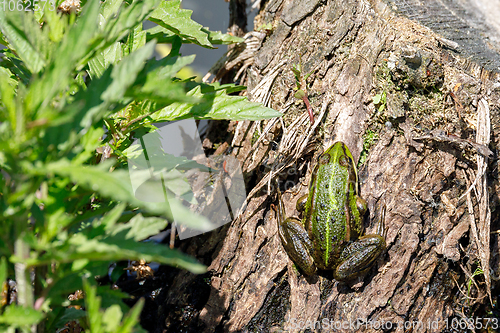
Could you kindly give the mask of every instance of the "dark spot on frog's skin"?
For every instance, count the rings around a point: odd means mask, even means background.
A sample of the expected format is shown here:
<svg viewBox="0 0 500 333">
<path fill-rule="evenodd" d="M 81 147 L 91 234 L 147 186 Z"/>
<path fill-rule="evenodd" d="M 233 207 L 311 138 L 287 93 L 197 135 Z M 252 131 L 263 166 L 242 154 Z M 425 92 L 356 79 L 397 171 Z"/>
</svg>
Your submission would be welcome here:
<svg viewBox="0 0 500 333">
<path fill-rule="evenodd" d="M 326 204 L 323 202 L 320 204 L 321 208 L 325 209 L 326 208 Z"/>
<path fill-rule="evenodd" d="M 336 220 L 335 218 L 336 217 L 332 215 L 331 218 L 331 223 L 334 224 Z"/>
</svg>

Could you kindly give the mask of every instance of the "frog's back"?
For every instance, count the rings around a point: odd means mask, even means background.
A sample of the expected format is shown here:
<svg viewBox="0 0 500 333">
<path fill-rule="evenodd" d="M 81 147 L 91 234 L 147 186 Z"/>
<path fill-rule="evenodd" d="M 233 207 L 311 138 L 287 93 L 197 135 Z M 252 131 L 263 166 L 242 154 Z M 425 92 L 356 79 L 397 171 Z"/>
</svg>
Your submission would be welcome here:
<svg viewBox="0 0 500 333">
<path fill-rule="evenodd" d="M 346 237 L 349 233 L 347 220 L 348 208 L 346 204 L 348 197 L 348 184 L 349 172 L 347 168 L 341 166 L 337 163 L 332 163 L 327 166 L 317 168 L 313 186 L 310 190 L 311 198 L 311 203 L 308 207 L 315 207 L 309 212 L 311 216 L 309 230 L 309 234 L 313 244 L 314 251 L 313 256 L 320 269 L 333 269 L 336 265 L 336 261 L 347 241 Z"/>
</svg>

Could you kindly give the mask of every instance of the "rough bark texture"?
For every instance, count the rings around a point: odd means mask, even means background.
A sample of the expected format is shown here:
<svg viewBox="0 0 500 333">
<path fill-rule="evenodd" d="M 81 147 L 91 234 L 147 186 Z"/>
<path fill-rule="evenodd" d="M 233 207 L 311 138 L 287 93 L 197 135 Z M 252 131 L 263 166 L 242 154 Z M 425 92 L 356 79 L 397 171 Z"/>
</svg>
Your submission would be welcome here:
<svg viewBox="0 0 500 333">
<path fill-rule="evenodd" d="M 369 205 L 368 232 L 378 219 L 381 206 L 386 205 L 387 251 L 360 283 L 338 283 L 327 271 L 308 279 L 294 268 L 278 237 L 275 213 L 271 208 L 276 196 L 262 189 L 250 197 L 246 211 L 233 222 L 213 232 L 181 244 L 181 248 L 209 266 L 209 273 L 201 277 L 182 272 L 172 277 L 170 285 L 162 291 L 163 306 L 159 317 L 167 331 L 274 332 L 297 332 L 315 325 L 310 331 L 331 331 L 327 325 L 348 325 L 360 320 L 372 322 L 358 329 L 364 332 L 380 331 L 374 325 L 392 323 L 392 332 L 439 332 L 469 316 L 489 317 L 484 311 L 490 302 L 486 292 L 491 281 L 493 301 L 497 302 L 499 249 L 498 233 L 488 233 L 498 229 L 499 194 L 497 149 L 500 127 L 500 76 L 464 57 L 433 31 L 393 11 L 394 2 L 339 0 L 271 0 L 263 3 L 256 25 L 269 23 L 273 26 L 248 71 L 248 97 L 259 100 L 284 113 L 283 121 L 286 131 L 278 121 L 257 145 L 258 134 L 267 123 L 238 122 L 231 143 L 234 155 L 242 161 L 249 192 L 288 153 L 279 148 L 280 140 L 291 133 L 307 133 L 311 129 L 303 102 L 294 98 L 295 79 L 291 70 L 292 65 L 301 63 L 303 75 L 310 73 L 307 90 L 318 124 L 295 159 L 276 177 L 283 190 L 294 185 L 285 195 L 287 215 L 295 215 L 295 201 L 308 190 L 300 182 L 308 182 L 317 155 L 336 140 L 345 141 L 356 159 L 361 156 L 362 164 L 359 170 L 361 193 Z M 489 112 L 491 123 L 491 139 L 479 137 L 484 112 Z M 476 276 L 469 290 L 468 282 L 477 267 L 487 268 L 489 262 L 492 274 Z M 490 153 L 486 175 L 480 174 L 484 157 Z M 480 177 L 472 191 L 463 197 L 478 173 Z M 409 325 L 425 325 L 407 329 L 396 325 L 405 322 Z M 354 331 L 352 326 L 335 327 L 339 331 Z M 267 92 L 261 83 L 268 81 Z M 379 95 L 376 105 L 372 97 Z"/>
</svg>

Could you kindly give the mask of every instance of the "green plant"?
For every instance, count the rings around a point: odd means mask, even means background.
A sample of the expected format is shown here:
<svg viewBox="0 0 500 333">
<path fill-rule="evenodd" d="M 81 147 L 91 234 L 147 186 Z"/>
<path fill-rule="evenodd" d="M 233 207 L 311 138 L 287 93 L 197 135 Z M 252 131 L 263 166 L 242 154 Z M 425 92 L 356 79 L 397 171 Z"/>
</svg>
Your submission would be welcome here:
<svg viewBox="0 0 500 333">
<path fill-rule="evenodd" d="M 314 114 L 309 102 L 307 90 L 307 85 L 306 81 L 313 72 L 303 75 L 302 71 L 302 67 L 300 63 L 296 65 L 292 65 L 292 71 L 294 74 L 296 84 L 294 97 L 298 99 L 302 99 L 308 111 L 309 116 L 311 125 L 314 124 Z"/>
<path fill-rule="evenodd" d="M 485 274 L 484 273 L 484 272 L 478 262 L 477 264 L 478 266 L 472 275 L 467 282 L 467 296 L 470 296 L 470 293 L 473 282 L 474 283 L 473 279 L 477 276 Z"/>
<path fill-rule="evenodd" d="M 182 43 L 194 43 L 204 47 L 237 42 L 241 39 L 208 30 L 190 19 L 191 12 L 180 8 L 180 1 L 140 0 L 82 1 L 82 11 L 68 15 L 55 12 L 49 5 L 34 11 L 8 11 L 0 6 L 0 43 L 5 46 L 0 64 L 0 283 L 4 291 L 8 277 L 16 281 L 18 304 L 7 305 L 4 293 L 0 307 L 0 331 L 33 331 L 38 324 L 38 331 L 53 332 L 69 321 L 78 319 L 89 332 L 132 332 L 138 319 L 143 302 L 138 302 L 128 315 L 122 318 L 128 308 L 120 301 L 127 296 L 106 286 L 96 287 L 93 276 L 106 275 L 110 263 L 119 260 L 142 260 L 159 262 L 201 273 L 205 267 L 181 252 L 158 245 L 141 241 L 165 228 L 175 212 L 176 222 L 203 230 L 209 230 L 210 221 L 187 210 L 179 200 L 173 199 L 166 203 L 148 203 L 135 199 L 125 166 L 133 139 L 156 129 L 153 123 L 188 118 L 254 120 L 280 116 L 278 112 L 247 101 L 244 97 L 227 95 L 242 89 L 233 85 L 203 84 L 176 78 L 176 73 L 193 61 L 194 56 L 182 57 L 178 52 Z M 85 291 L 85 311 L 69 307 L 68 295 L 78 290 Z M 170 43 L 172 48 L 169 55 L 159 60 L 152 58 L 156 42 Z M 190 161 L 171 159 L 171 170 L 187 168 Z M 147 19 L 158 24 L 154 29 L 142 30 L 142 22 Z M 109 149 L 109 154 L 102 154 L 103 149 Z"/>
<path fill-rule="evenodd" d="M 375 132 L 369 129 L 368 128 L 363 136 L 363 149 L 360 155 L 360 159 L 359 159 L 357 167 L 360 168 L 366 161 L 369 151 L 371 147 L 375 142 L 378 138 L 378 133 Z"/>
<path fill-rule="evenodd" d="M 378 111 L 381 112 L 386 108 L 386 100 L 387 96 L 385 91 L 383 92 L 378 94 L 372 97 L 372 100 L 374 105 L 378 105 Z"/>
</svg>

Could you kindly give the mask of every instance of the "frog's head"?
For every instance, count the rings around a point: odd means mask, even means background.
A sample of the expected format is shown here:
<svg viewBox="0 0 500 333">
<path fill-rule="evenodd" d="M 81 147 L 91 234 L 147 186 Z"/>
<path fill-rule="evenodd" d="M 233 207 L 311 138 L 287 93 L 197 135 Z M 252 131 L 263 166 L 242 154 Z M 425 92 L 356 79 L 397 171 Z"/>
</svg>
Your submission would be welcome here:
<svg viewBox="0 0 500 333">
<path fill-rule="evenodd" d="M 339 165 L 350 170 L 353 170 L 356 175 L 356 170 L 353 157 L 350 151 L 346 145 L 342 142 L 338 141 L 329 148 L 320 156 L 319 160 L 319 164 L 322 165 L 328 164 L 333 165 Z"/>
<path fill-rule="evenodd" d="M 360 211 L 362 216 L 367 209 L 366 201 L 358 196 L 358 180 L 357 171 L 354 159 L 346 144 L 342 142 L 338 141 L 325 151 L 319 158 L 319 168 L 323 167 L 332 166 L 341 167 L 339 168 L 345 169 L 347 177 L 346 180 L 346 184 L 354 199 L 355 197 L 356 208 Z"/>
</svg>

